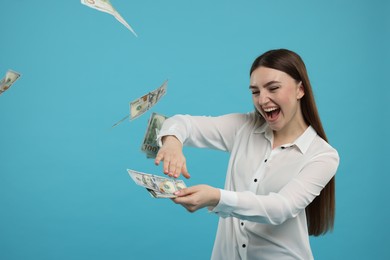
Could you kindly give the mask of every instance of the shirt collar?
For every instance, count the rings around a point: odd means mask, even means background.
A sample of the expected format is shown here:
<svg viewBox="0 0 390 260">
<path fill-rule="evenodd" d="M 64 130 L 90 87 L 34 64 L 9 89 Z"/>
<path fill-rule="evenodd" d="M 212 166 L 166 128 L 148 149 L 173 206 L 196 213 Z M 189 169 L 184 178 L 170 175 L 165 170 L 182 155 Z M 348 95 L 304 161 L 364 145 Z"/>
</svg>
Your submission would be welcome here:
<svg viewBox="0 0 390 260">
<path fill-rule="evenodd" d="M 254 129 L 253 133 L 258 134 L 264 134 L 265 138 L 271 142 L 269 143 L 272 143 L 273 135 L 272 129 L 269 126 L 264 120 L 263 123 L 259 126 Z"/>
<path fill-rule="evenodd" d="M 317 135 L 317 134 L 313 127 L 311 126 L 309 126 L 301 136 L 300 136 L 295 140 L 293 144 L 297 146 L 303 154 L 307 151 L 310 145 L 314 139 Z"/>
<path fill-rule="evenodd" d="M 300 136 L 292 143 L 285 146 L 296 146 L 304 155 L 308 149 L 310 145 L 313 140 L 317 135 L 317 134 L 313 127 L 309 126 L 304 132 L 301 136 Z M 260 133 L 264 134 L 266 139 L 268 139 L 272 144 L 273 134 L 273 133 L 269 126 L 265 121 L 263 124 L 254 129 L 254 133 Z"/>
<path fill-rule="evenodd" d="M 259 125 L 255 128 L 253 133 L 264 133 L 268 127 L 269 130 L 268 124 L 264 121 L 266 120 L 260 120 L 258 121 Z"/>
</svg>

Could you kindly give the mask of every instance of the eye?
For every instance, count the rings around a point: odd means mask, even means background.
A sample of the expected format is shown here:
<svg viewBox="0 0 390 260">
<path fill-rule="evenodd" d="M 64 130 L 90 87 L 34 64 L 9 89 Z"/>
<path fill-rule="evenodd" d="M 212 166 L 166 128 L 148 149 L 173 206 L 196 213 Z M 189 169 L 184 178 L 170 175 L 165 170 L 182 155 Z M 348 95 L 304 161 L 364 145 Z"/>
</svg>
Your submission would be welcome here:
<svg viewBox="0 0 390 260">
<path fill-rule="evenodd" d="M 271 86 L 267 89 L 271 92 L 274 92 L 279 89 L 279 86 Z"/>
<path fill-rule="evenodd" d="M 260 91 L 255 90 L 251 91 L 253 93 L 251 94 L 255 96 L 259 95 Z"/>
</svg>

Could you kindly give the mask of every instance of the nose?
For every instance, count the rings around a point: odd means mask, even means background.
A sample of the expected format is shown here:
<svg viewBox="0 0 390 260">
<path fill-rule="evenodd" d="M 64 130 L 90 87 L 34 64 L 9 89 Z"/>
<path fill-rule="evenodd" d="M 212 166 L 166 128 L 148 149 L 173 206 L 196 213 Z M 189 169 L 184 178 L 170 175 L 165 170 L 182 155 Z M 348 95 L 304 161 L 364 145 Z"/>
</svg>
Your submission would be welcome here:
<svg viewBox="0 0 390 260">
<path fill-rule="evenodd" d="M 268 101 L 269 103 L 269 97 L 267 93 L 265 92 L 267 91 L 261 91 L 257 98 L 257 103 L 261 106 L 265 105 L 265 103 L 266 105 Z"/>
</svg>

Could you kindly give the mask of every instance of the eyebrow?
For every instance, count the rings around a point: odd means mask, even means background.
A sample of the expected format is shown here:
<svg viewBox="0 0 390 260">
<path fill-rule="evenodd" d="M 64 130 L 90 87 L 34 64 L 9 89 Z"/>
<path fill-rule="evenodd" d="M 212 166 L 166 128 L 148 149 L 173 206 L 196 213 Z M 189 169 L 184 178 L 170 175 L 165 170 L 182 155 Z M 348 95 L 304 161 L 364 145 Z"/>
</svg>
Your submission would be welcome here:
<svg viewBox="0 0 390 260">
<path fill-rule="evenodd" d="M 272 80 L 274 81 L 270 81 L 266 83 L 265 83 L 263 87 L 267 87 L 275 83 L 282 83 L 280 81 L 276 81 Z M 250 84 L 249 89 L 256 89 L 259 87 L 251 85 Z"/>
</svg>

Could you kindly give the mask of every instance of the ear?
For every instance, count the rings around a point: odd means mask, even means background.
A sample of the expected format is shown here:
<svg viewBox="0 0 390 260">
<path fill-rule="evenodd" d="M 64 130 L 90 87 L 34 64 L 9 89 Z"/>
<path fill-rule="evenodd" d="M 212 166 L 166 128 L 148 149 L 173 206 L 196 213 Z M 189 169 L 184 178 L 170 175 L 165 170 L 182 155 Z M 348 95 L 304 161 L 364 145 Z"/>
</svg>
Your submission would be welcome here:
<svg viewBox="0 0 390 260">
<path fill-rule="evenodd" d="M 297 92 L 297 99 L 299 100 L 305 95 L 304 91 L 304 87 L 302 82 L 301 80 L 298 84 L 297 89 L 298 87 Z"/>
</svg>

